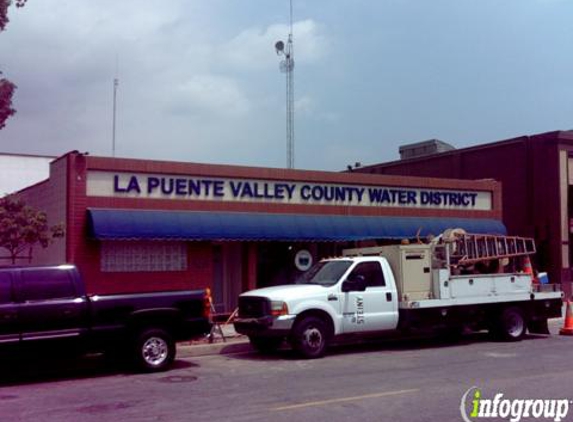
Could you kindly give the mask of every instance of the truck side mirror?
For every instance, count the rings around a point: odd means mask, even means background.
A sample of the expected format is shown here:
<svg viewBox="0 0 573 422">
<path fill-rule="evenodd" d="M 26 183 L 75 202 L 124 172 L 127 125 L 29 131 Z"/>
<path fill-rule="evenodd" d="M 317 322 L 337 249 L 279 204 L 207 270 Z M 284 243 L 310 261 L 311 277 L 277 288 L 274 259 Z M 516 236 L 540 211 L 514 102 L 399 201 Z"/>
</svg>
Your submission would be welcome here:
<svg viewBox="0 0 573 422">
<path fill-rule="evenodd" d="M 341 290 L 341 291 L 345 293 L 353 290 L 352 286 L 352 282 L 346 280 L 342 283 Z"/>
<path fill-rule="evenodd" d="M 344 281 L 341 287 L 342 292 L 359 291 L 366 291 L 366 281 L 364 275 L 353 275 L 351 274 L 348 279 Z"/>
</svg>

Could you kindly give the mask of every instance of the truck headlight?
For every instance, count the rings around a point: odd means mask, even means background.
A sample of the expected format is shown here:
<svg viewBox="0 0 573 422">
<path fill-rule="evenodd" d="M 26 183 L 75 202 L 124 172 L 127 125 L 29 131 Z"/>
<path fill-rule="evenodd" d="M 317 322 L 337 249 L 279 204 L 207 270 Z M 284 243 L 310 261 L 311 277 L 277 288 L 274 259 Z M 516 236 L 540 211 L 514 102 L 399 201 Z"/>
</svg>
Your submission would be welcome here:
<svg viewBox="0 0 573 422">
<path fill-rule="evenodd" d="M 288 307 L 286 303 L 287 302 L 279 301 L 271 301 L 271 315 L 274 317 L 282 316 L 284 315 L 288 315 Z"/>
</svg>

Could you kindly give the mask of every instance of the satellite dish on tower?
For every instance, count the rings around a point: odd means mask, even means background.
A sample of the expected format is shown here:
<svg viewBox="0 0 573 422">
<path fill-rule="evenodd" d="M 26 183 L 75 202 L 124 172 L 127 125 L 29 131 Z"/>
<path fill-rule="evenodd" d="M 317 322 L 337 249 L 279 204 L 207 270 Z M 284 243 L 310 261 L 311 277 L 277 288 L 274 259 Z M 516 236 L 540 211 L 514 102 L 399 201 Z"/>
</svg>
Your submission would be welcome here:
<svg viewBox="0 0 573 422">
<path fill-rule="evenodd" d="M 285 45 L 283 41 L 277 41 L 275 44 L 275 49 L 278 55 L 284 51 Z"/>
</svg>

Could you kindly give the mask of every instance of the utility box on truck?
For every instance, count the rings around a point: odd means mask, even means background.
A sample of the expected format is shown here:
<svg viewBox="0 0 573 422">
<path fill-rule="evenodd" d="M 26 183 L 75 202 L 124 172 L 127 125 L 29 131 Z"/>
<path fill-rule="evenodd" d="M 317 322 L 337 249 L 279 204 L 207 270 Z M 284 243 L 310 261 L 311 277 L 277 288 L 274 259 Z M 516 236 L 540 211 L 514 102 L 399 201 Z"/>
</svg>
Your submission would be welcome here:
<svg viewBox="0 0 573 422">
<path fill-rule="evenodd" d="M 393 245 L 377 247 L 349 249 L 343 250 L 343 256 L 351 257 L 362 256 L 384 256 L 390 265 L 394 274 L 400 300 L 416 300 L 429 299 L 434 298 L 432 282 L 432 247 L 428 244 L 416 244 L 412 245 Z"/>
</svg>

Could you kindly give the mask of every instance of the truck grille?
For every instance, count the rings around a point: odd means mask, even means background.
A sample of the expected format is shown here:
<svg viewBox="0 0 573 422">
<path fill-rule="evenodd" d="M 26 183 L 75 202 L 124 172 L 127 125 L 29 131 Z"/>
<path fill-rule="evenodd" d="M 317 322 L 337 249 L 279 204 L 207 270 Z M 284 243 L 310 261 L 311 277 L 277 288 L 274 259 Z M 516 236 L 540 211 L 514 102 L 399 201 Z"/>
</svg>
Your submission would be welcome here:
<svg viewBox="0 0 573 422">
<path fill-rule="evenodd" d="M 239 317 L 246 318 L 257 318 L 265 316 L 270 315 L 270 304 L 268 299 L 260 297 L 239 297 Z"/>
</svg>

